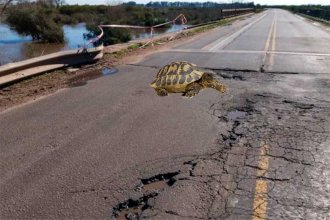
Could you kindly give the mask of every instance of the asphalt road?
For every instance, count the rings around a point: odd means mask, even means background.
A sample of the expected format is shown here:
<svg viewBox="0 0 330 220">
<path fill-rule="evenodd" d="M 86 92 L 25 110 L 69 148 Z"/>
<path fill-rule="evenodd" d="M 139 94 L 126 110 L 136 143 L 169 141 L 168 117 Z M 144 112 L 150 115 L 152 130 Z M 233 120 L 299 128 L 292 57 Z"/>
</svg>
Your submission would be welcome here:
<svg viewBox="0 0 330 220">
<path fill-rule="evenodd" d="M 89 81 L 86 85 L 65 89 L 36 101 L 0 113 L 0 219 L 22 218 L 27 219 L 108 219 L 116 218 L 185 219 L 330 219 L 330 138 L 330 33 L 327 28 L 281 10 L 269 10 L 226 26 L 215 29 L 176 47 L 147 57 L 141 62 L 117 67 L 118 73 Z M 149 87 L 159 67 L 176 60 L 186 60 L 216 72 L 223 83 L 229 87 L 228 93 L 222 95 L 213 90 L 205 90 L 192 99 L 184 99 L 179 94 L 161 98 Z"/>
</svg>

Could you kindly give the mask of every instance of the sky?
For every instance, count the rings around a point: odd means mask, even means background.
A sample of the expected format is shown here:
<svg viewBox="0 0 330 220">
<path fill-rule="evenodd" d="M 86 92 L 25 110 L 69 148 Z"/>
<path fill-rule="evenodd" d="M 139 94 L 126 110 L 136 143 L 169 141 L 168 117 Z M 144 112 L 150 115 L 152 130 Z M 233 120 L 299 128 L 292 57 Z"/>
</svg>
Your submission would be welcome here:
<svg viewBox="0 0 330 220">
<path fill-rule="evenodd" d="M 291 5 L 312 4 L 317 4 L 330 5 L 330 0 L 243 0 L 244 1 L 242 2 L 247 2 L 254 1 L 255 4 L 259 4 L 276 5 Z M 67 0 L 65 1 L 69 4 L 105 4 L 109 2 L 126 2 L 130 0 L 79 0 Z M 211 1 L 213 0 L 187 0 L 187 2 L 200 2 Z M 140 3 L 146 3 L 151 1 L 149 0 L 131 0 Z M 227 3 L 232 1 L 230 0 L 214 0 L 214 2 L 223 2 Z M 181 1 L 179 0 L 167 0 L 170 1 Z M 163 1 L 161 0 L 152 0 L 155 1 Z M 235 0 L 238 1 L 242 1 L 242 0 Z"/>
</svg>

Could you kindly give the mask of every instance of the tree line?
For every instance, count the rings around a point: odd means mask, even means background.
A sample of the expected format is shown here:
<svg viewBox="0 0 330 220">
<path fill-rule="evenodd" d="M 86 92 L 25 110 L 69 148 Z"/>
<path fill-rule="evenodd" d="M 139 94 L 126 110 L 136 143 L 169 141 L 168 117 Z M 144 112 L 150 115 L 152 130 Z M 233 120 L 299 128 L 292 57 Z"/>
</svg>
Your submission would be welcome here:
<svg viewBox="0 0 330 220">
<path fill-rule="evenodd" d="M 139 4 L 133 1 L 129 1 L 129 2 L 123 4 L 134 6 L 138 5 L 142 6 L 159 8 L 164 7 L 175 7 L 196 8 L 220 8 L 224 9 L 241 8 L 253 8 L 255 3 L 251 2 L 244 2 L 246 3 L 238 2 L 232 2 L 231 4 L 225 3 L 209 2 L 211 1 L 205 2 L 178 2 L 180 1 L 175 2 L 159 1 L 152 2 L 152 1 L 144 5 L 143 4 Z"/>
<path fill-rule="evenodd" d="M 103 24 L 123 24 L 145 26 L 150 26 L 160 24 L 175 18 L 178 14 L 182 13 L 187 17 L 189 24 L 197 24 L 216 20 L 221 18 L 220 9 L 231 7 L 226 4 L 221 4 L 209 2 L 205 3 L 165 2 L 158 2 L 163 6 L 159 7 L 157 2 L 151 2 L 145 5 L 139 5 L 134 2 L 129 2 L 124 4 L 112 6 L 110 5 L 66 5 L 63 0 L 40 0 L 32 1 L 22 0 L 8 6 L 5 12 L 5 22 L 7 23 L 20 34 L 32 36 L 33 40 L 47 42 L 64 42 L 64 36 L 62 26 L 65 24 L 75 24 L 85 22 L 89 33 L 84 36 L 89 39 L 96 36 L 100 33 L 96 25 Z M 123 29 L 106 29 L 103 41 L 105 45 L 129 41 L 131 37 L 128 31 Z M 249 8 L 254 6 L 253 3 L 235 3 L 238 8 Z"/>
<path fill-rule="evenodd" d="M 319 18 L 330 21 L 330 5 L 324 6 L 326 5 L 305 5 L 297 6 L 291 5 L 293 6 L 276 6 L 278 7 L 289 10 L 295 13 L 299 13 L 308 15 L 310 16 Z"/>
</svg>

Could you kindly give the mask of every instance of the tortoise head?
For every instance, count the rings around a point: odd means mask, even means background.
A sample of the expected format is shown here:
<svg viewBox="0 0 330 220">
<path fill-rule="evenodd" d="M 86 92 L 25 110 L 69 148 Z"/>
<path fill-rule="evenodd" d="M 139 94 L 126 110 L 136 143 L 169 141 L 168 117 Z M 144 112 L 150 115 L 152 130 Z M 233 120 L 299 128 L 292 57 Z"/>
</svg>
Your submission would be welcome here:
<svg viewBox="0 0 330 220">
<path fill-rule="evenodd" d="M 221 83 L 217 80 L 215 79 L 214 74 L 209 72 L 205 72 L 202 77 L 202 79 L 201 83 L 204 88 L 211 88 L 215 89 L 220 92 L 223 93 L 225 93 L 227 89 L 225 85 Z"/>
</svg>

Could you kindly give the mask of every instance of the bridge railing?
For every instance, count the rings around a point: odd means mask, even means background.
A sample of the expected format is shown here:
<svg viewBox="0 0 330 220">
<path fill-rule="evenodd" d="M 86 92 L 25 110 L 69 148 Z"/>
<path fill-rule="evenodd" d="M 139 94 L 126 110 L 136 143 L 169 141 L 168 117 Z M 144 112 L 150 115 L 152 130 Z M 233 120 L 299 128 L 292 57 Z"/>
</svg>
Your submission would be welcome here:
<svg viewBox="0 0 330 220">
<path fill-rule="evenodd" d="M 92 39 L 91 39 L 89 44 L 93 44 L 100 40 L 104 35 L 104 29 L 102 28 L 119 28 L 138 29 L 142 29 L 149 30 L 150 32 L 150 38 L 153 38 L 155 28 L 159 28 L 169 24 L 174 24 L 179 20 L 181 23 L 183 25 L 187 23 L 187 19 L 184 14 L 180 14 L 175 18 L 167 22 L 152 26 L 144 26 L 124 25 L 113 24 L 105 25 L 99 25 L 98 28 L 100 29 L 101 33 L 96 37 Z M 237 16 L 248 13 L 252 13 L 254 10 L 254 8 L 238 8 L 236 9 L 219 9 L 220 16 L 220 19 L 223 19 L 231 17 Z M 203 24 L 199 24 L 201 25 L 195 25 L 195 27 L 205 25 Z M 147 44 L 148 44 L 152 41 L 149 41 L 149 42 L 142 46 L 143 47 Z M 214 22 L 216 21 L 210 21 L 212 22 L 204 23 L 206 24 Z M 183 31 L 186 28 L 182 28 Z"/>
<path fill-rule="evenodd" d="M 181 23 L 181 25 L 183 25 L 187 23 L 187 20 L 184 14 L 179 14 L 177 17 L 170 21 L 159 24 L 152 26 L 143 26 L 125 25 L 119 25 L 115 24 L 109 25 L 99 25 L 98 28 L 100 29 L 101 33 L 96 37 L 92 39 L 91 39 L 89 44 L 93 44 L 100 40 L 104 35 L 104 31 L 103 28 L 119 28 L 138 29 L 142 29 L 149 30 L 150 32 L 150 38 L 152 38 L 154 33 L 155 28 L 159 28 L 165 26 L 169 24 L 175 24 L 179 19 Z M 149 43 L 149 42 L 142 46 L 142 47 Z"/>
</svg>

